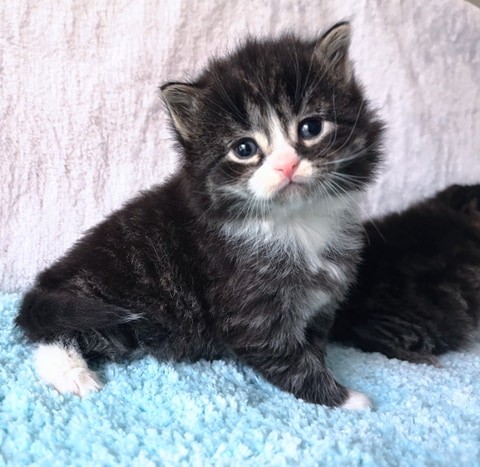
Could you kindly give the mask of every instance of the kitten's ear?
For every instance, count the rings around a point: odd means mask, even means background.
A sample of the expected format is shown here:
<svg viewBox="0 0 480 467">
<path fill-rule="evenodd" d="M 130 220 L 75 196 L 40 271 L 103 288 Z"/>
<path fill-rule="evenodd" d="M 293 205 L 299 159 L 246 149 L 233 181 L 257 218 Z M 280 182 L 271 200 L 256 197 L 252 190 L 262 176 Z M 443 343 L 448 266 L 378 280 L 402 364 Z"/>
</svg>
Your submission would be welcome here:
<svg viewBox="0 0 480 467">
<path fill-rule="evenodd" d="M 351 41 L 351 26 L 349 22 L 341 22 L 336 24 L 321 36 L 317 41 L 315 48 L 317 56 L 328 68 L 330 73 L 335 77 L 341 81 L 347 83 L 351 81 L 353 77 L 353 68 L 349 56 L 349 49 Z"/>
<path fill-rule="evenodd" d="M 174 125 L 179 134 L 186 140 L 190 140 L 190 128 L 192 128 L 196 112 L 198 109 L 199 88 L 195 85 L 183 83 L 169 82 L 160 87 L 162 97 L 167 106 Z"/>
</svg>

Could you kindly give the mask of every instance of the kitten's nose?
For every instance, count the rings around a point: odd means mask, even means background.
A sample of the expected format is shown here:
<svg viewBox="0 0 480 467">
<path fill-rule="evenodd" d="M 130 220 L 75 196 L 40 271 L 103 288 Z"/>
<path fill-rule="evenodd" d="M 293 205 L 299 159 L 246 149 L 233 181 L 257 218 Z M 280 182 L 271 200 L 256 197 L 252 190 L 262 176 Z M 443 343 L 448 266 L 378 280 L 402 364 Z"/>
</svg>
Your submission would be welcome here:
<svg viewBox="0 0 480 467">
<path fill-rule="evenodd" d="M 298 156 L 293 148 L 287 148 L 289 149 L 279 151 L 272 153 L 271 157 L 271 161 L 274 169 L 283 173 L 287 178 L 291 179 L 293 176 L 300 161 Z"/>
</svg>

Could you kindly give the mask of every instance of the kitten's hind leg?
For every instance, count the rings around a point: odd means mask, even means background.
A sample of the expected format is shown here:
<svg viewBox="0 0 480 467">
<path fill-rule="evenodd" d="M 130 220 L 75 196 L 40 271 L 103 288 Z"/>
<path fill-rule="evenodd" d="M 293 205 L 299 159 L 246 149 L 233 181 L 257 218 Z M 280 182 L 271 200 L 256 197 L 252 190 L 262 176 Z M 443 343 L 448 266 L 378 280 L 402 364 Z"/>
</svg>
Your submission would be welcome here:
<svg viewBox="0 0 480 467">
<path fill-rule="evenodd" d="M 72 344 L 64 343 L 60 342 L 45 344 L 39 344 L 35 352 L 35 356 L 36 368 L 39 375 L 45 382 L 55 387 L 56 390 L 61 393 L 71 393 L 83 397 L 92 392 L 100 390 L 103 386 L 97 374 L 89 368 L 86 361 L 78 349 Z"/>
</svg>

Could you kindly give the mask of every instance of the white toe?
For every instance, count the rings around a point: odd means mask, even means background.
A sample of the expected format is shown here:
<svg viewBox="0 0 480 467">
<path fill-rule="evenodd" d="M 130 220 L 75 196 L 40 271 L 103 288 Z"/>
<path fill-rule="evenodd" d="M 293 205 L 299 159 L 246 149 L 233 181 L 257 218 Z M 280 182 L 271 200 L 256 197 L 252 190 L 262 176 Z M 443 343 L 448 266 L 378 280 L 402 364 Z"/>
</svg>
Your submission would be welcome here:
<svg viewBox="0 0 480 467">
<path fill-rule="evenodd" d="M 349 395 L 346 401 L 339 407 L 348 410 L 354 410 L 367 408 L 371 408 L 372 404 L 370 400 L 367 396 L 362 393 L 352 390 L 348 390 Z"/>
</svg>

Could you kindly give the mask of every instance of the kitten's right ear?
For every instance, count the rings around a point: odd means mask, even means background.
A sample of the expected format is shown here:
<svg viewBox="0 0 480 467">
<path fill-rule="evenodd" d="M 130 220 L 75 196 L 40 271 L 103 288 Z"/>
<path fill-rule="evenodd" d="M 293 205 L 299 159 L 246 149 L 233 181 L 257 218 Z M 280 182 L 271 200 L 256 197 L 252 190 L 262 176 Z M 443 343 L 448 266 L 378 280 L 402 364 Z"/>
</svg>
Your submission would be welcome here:
<svg viewBox="0 0 480 467">
<path fill-rule="evenodd" d="M 169 82 L 160 87 L 162 97 L 167 106 L 175 128 L 184 140 L 190 140 L 190 128 L 192 128 L 196 112 L 198 109 L 198 100 L 199 88 L 195 85 L 183 83 Z"/>
</svg>

